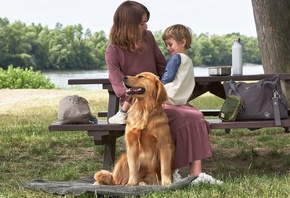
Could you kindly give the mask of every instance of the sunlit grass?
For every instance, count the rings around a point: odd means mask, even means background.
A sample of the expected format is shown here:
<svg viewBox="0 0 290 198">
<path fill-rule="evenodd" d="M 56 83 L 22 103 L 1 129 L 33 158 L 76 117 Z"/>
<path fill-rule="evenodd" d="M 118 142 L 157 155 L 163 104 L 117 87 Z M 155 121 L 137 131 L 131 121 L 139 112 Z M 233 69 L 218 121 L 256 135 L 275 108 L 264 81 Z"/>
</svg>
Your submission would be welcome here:
<svg viewBox="0 0 290 198">
<path fill-rule="evenodd" d="M 67 181 L 82 178 L 93 175 L 95 171 L 100 170 L 102 165 L 103 146 L 94 146 L 92 138 L 85 131 L 77 132 L 48 132 L 48 125 L 57 120 L 58 104 L 62 97 L 73 94 L 79 95 L 88 99 L 92 113 L 96 115 L 97 111 L 107 111 L 108 92 L 93 90 L 54 90 L 59 93 L 54 97 L 44 98 L 37 98 L 4 104 L 0 104 L 0 181 L 0 197 L 58 197 L 48 193 L 22 188 L 21 181 L 33 180 L 37 179 L 59 181 Z M 214 157 L 203 161 L 204 172 L 222 180 L 226 183 L 221 186 L 203 185 L 191 187 L 170 192 L 160 192 L 149 194 L 144 197 L 232 197 L 289 197 L 290 146 L 290 134 L 284 133 L 283 128 L 270 128 L 251 131 L 247 129 L 233 129 L 229 135 L 222 130 L 212 130 L 210 136 Z M 219 109 L 223 100 L 207 94 L 194 100 L 191 104 L 200 109 Z M 117 141 L 117 156 L 124 151 L 123 137 Z M 189 174 L 185 168 L 184 176 Z M 65 197 L 73 197 L 71 194 Z M 88 197 L 86 194 L 80 197 Z"/>
</svg>

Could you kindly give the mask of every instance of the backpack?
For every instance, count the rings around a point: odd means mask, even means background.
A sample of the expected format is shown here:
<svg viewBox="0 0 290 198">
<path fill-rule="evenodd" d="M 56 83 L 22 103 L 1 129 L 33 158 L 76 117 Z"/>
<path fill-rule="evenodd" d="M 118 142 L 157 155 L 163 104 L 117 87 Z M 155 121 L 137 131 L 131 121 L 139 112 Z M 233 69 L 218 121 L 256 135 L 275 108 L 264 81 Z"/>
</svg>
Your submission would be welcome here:
<svg viewBox="0 0 290 198">
<path fill-rule="evenodd" d="M 93 122 L 90 120 L 95 119 L 97 119 L 93 117 L 91 113 L 88 101 L 84 98 L 76 95 L 71 95 L 73 96 L 67 96 L 61 99 L 60 104 L 59 102 L 58 118 L 58 122 L 60 122 L 60 124 L 82 124 L 89 123 Z"/>
</svg>

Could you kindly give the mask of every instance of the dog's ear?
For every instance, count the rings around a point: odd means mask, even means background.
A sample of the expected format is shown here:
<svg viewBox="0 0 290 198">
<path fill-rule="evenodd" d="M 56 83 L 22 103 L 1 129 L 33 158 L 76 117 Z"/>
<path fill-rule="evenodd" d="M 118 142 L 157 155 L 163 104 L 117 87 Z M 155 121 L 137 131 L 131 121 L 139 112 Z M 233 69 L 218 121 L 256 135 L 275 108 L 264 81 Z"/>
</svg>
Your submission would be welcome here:
<svg viewBox="0 0 290 198">
<path fill-rule="evenodd" d="M 164 86 L 158 78 L 157 77 L 156 83 L 155 81 L 157 88 L 157 90 L 156 103 L 161 104 L 164 102 L 168 99 L 166 89 L 165 90 Z"/>
</svg>

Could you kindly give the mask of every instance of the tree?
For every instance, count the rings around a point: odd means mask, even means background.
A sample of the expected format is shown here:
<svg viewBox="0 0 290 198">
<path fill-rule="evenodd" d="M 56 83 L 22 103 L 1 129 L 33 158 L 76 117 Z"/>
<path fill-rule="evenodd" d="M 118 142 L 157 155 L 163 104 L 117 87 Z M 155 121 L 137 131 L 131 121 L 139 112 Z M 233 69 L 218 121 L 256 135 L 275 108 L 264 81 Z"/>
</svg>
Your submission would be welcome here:
<svg viewBox="0 0 290 198">
<path fill-rule="evenodd" d="M 196 39 L 198 39 L 197 42 L 198 49 L 200 54 L 197 54 L 197 57 L 201 57 L 202 59 L 202 64 L 211 66 L 214 65 L 215 61 L 216 61 L 215 59 L 217 52 L 214 45 L 211 43 L 210 36 L 206 34 L 202 34 Z"/>
<path fill-rule="evenodd" d="M 228 63 L 231 63 L 231 56 L 232 38 L 228 38 L 224 36 L 212 35 L 210 39 L 210 40 L 214 47 L 216 52 L 214 65 L 231 65 Z"/>
<path fill-rule="evenodd" d="M 289 0 L 281 0 L 277 1 L 269 0 L 252 0 L 252 3 L 258 39 L 260 54 L 265 73 L 290 73 L 290 22 L 290 5 Z M 290 99 L 290 84 L 283 82 L 283 90 L 289 102 Z"/>
<path fill-rule="evenodd" d="M 0 67 L 6 69 L 10 64 L 24 68 L 30 68 L 31 66 L 36 70 L 54 70 L 58 69 L 62 70 L 71 69 L 87 69 L 106 68 L 105 55 L 105 51 L 109 42 L 104 31 L 97 32 L 93 33 L 88 29 L 84 31 L 81 24 L 75 25 L 69 25 L 65 27 L 58 22 L 53 29 L 49 29 L 46 25 L 44 28 L 41 24 L 35 24 L 27 25 L 19 21 L 10 24 L 8 18 L 0 19 Z M 243 63 L 255 63 L 259 64 L 260 58 L 258 52 L 258 46 L 257 39 L 253 37 L 247 37 L 238 33 L 233 33 L 221 36 L 215 35 L 210 36 L 208 33 L 199 35 L 193 34 L 191 47 L 188 52 L 189 57 L 193 60 L 195 66 L 207 65 L 205 66 L 224 65 L 231 65 L 231 48 L 234 38 L 241 38 L 244 48 Z M 161 30 L 154 33 L 156 41 L 165 57 L 169 60 L 170 56 L 162 39 L 162 32 Z"/>
</svg>

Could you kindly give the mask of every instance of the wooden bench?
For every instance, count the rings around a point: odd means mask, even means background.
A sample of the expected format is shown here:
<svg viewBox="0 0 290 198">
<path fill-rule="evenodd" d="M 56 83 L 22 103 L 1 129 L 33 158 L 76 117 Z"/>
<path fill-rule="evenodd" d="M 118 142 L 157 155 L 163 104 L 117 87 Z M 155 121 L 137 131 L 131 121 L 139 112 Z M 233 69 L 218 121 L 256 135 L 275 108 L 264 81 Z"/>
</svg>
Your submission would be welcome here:
<svg viewBox="0 0 290 198">
<path fill-rule="evenodd" d="M 93 137 L 94 143 L 97 145 L 104 145 L 103 164 L 103 169 L 107 170 L 111 170 L 113 163 L 114 165 L 116 146 L 116 139 L 124 135 L 125 125 L 112 124 L 108 124 L 107 119 L 115 114 L 119 109 L 119 100 L 116 96 L 108 79 L 69 79 L 67 83 L 71 85 L 78 84 L 101 84 L 103 89 L 108 90 L 109 95 L 108 108 L 108 112 L 99 112 L 97 117 L 105 117 L 105 120 L 99 120 L 97 124 L 70 124 L 62 125 L 58 123 L 53 123 L 48 126 L 49 131 L 87 131 L 88 135 Z M 275 127 L 275 123 L 274 120 L 264 120 L 244 121 L 226 122 L 222 122 L 218 119 L 209 119 L 210 127 L 212 129 L 225 129 L 225 133 L 229 133 L 231 129 L 238 128 L 243 128 L 256 129 L 270 127 Z M 204 116 L 217 116 L 220 110 L 201 110 Z M 285 130 L 285 132 L 289 132 L 290 128 L 290 118 L 282 120 L 282 126 Z M 196 77 L 196 83 L 200 82 L 199 81 L 198 77 Z M 201 94 L 205 91 L 200 91 Z M 203 82 L 201 78 L 201 82 Z"/>
</svg>

